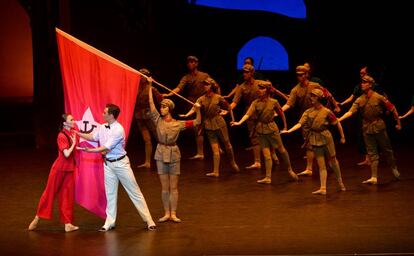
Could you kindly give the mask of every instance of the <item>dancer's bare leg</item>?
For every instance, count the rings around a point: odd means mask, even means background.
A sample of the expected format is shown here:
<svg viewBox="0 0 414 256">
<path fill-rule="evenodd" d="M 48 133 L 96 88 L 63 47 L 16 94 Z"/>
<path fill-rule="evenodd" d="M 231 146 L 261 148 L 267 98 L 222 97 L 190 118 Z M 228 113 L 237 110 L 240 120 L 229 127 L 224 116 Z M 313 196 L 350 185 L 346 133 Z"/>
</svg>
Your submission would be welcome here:
<svg viewBox="0 0 414 256">
<path fill-rule="evenodd" d="M 213 152 L 213 171 L 209 173 L 205 174 L 208 176 L 213 177 L 219 177 L 219 171 L 220 159 L 219 144 L 215 142 L 210 142 L 211 148 Z"/>
<path fill-rule="evenodd" d="M 160 174 L 159 177 L 161 183 L 162 191 L 162 200 L 164 211 L 165 213 L 163 217 L 159 218 L 158 222 L 164 222 L 169 220 L 171 215 L 170 204 L 170 184 L 169 175 L 167 174 Z"/>
<path fill-rule="evenodd" d="M 141 134 L 143 138 L 145 145 L 145 161 L 143 164 L 139 165 L 138 164 L 138 168 L 150 168 L 151 166 L 151 165 L 152 145 L 150 132 L 149 131 L 145 126 L 142 126 L 141 129 Z"/>
</svg>

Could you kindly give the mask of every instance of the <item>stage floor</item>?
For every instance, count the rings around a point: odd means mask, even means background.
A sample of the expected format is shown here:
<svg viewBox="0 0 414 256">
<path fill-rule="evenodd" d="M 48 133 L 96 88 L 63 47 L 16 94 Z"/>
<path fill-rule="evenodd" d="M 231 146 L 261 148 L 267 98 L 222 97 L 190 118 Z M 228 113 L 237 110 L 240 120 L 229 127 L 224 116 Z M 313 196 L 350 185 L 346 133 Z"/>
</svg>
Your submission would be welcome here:
<svg viewBox="0 0 414 256">
<path fill-rule="evenodd" d="M 339 193 L 333 173 L 328 174 L 328 196 L 315 196 L 310 193 L 319 188 L 319 176 L 315 171 L 313 177 L 305 177 L 293 183 L 282 166 L 274 166 L 272 185 L 259 185 L 255 181 L 263 176 L 264 170 L 246 170 L 242 168 L 240 174 L 230 171 L 225 155 L 222 156 L 221 176 L 217 178 L 206 177 L 205 173 L 212 167 L 211 153 L 206 144 L 206 161 L 183 160 L 179 188 L 180 195 L 178 215 L 183 221 L 179 224 L 169 222 L 158 224 L 157 231 L 149 232 L 124 191 L 120 189 L 117 226 L 115 230 L 105 233 L 97 232 L 104 221 L 75 204 L 75 224 L 80 226 L 80 230 L 72 233 L 65 233 L 57 217 L 52 221 L 41 221 L 36 231 L 27 232 L 27 227 L 34 216 L 38 201 L 45 186 L 50 166 L 56 156 L 56 151 L 21 148 L 1 149 L 0 182 L 0 201 L 2 205 L 0 223 L 0 255 L 222 255 L 331 255 L 335 254 L 346 255 L 381 254 L 393 255 L 414 253 L 414 172 L 411 164 L 414 154 L 408 143 L 406 147 L 399 145 L 395 152 L 402 177 L 402 181 L 395 181 L 389 169 L 381 161 L 379 172 L 379 182 L 377 186 L 360 184 L 371 175 L 369 168 L 356 166 L 356 162 L 360 160 L 353 145 L 336 146 L 347 191 Z M 155 221 L 163 215 L 159 180 L 154 167 L 150 170 L 134 168 L 143 160 L 142 145 L 128 151 L 135 175 Z M 296 147 L 288 146 L 295 171 L 302 171 L 305 164 L 302 151 Z M 238 146 L 236 156 L 241 168 L 251 164 L 251 153 Z M 190 146 L 185 147 L 181 145 L 183 157 L 187 157 L 194 153 Z"/>
</svg>

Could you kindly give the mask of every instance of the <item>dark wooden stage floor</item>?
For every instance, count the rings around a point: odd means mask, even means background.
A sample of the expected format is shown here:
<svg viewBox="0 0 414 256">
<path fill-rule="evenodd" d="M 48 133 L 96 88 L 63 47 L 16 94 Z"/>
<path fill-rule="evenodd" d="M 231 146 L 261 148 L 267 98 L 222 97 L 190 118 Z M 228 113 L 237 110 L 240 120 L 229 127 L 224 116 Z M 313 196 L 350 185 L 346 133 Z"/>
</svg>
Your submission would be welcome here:
<svg viewBox="0 0 414 256">
<path fill-rule="evenodd" d="M 204 175 L 212 164 L 209 155 L 206 161 L 183 160 L 180 184 L 179 217 L 183 218 L 181 224 L 161 223 L 155 232 L 146 231 L 145 227 L 123 189 L 120 190 L 117 229 L 106 233 L 96 232 L 104 221 L 75 205 L 75 224 L 80 226 L 80 231 L 64 234 L 62 225 L 56 221 L 41 221 L 38 230 L 29 233 L 26 229 L 34 215 L 38 201 L 46 182 L 50 166 L 56 155 L 55 150 L 37 150 L 26 147 L 0 149 L 1 160 L 0 199 L 1 206 L 0 231 L 0 255 L 207 255 L 334 255 L 398 255 L 407 255 L 414 252 L 414 172 L 411 164 L 414 154 L 408 143 L 395 149 L 402 180 L 394 181 L 391 172 L 384 164 L 380 165 L 380 184 L 376 186 L 361 184 L 362 180 L 369 178 L 369 168 L 354 165 L 360 159 L 353 145 L 338 146 L 337 150 L 347 191 L 338 192 L 332 173 L 328 176 L 328 196 L 315 196 L 310 193 L 319 187 L 319 175 L 303 178 L 298 183 L 290 181 L 286 172 L 281 167 L 274 167 L 272 185 L 258 185 L 255 181 L 263 175 L 263 170 L 249 171 L 244 169 L 238 174 L 231 172 L 223 155 L 221 178 L 209 178 Z M 163 215 L 160 192 L 160 184 L 155 170 L 139 170 L 134 168 L 135 175 L 148 203 L 154 220 Z M 288 146 L 293 164 L 297 172 L 304 169 L 303 152 L 298 150 L 296 145 Z M 236 154 L 240 166 L 245 166 L 251 162 L 250 153 L 237 146 Z M 133 166 L 142 160 L 141 146 L 128 150 Z M 184 158 L 192 153 L 192 148 L 181 146 Z"/>
</svg>

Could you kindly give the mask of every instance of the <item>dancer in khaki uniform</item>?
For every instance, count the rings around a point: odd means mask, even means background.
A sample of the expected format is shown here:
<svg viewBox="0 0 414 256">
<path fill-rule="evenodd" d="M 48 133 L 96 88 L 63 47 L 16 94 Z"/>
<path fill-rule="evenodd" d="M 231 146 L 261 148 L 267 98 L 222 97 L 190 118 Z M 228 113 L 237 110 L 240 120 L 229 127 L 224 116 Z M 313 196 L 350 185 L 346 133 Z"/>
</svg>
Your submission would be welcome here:
<svg viewBox="0 0 414 256">
<path fill-rule="evenodd" d="M 277 100 L 269 97 L 271 88 L 270 84 L 258 84 L 259 92 L 259 98 L 253 101 L 247 112 L 239 122 L 232 122 L 231 125 L 236 126 L 241 124 L 252 116 L 256 117 L 255 122 L 255 127 L 265 161 L 266 173 L 266 177 L 256 182 L 266 184 L 271 184 L 272 159 L 271 156 L 271 148 L 277 149 L 281 155 L 283 161 L 286 165 L 289 173 L 294 180 L 298 180 L 298 176 L 293 171 L 290 162 L 289 155 L 284 146 L 280 136 L 278 127 L 274 121 L 275 112 L 282 118 L 285 130 L 286 128 L 286 122 L 285 117 Z"/>
<path fill-rule="evenodd" d="M 372 86 L 374 83 L 374 79 L 367 75 L 362 78 L 362 82 L 361 86 L 364 93 L 354 102 L 350 110 L 341 117 L 339 121 L 345 120 L 360 110 L 363 120 L 363 127 L 362 125 L 364 139 L 366 147 L 371 163 L 371 178 L 367 180 L 363 181 L 363 183 L 373 184 L 377 184 L 378 172 L 378 159 L 379 161 L 378 145 L 381 149 L 381 152 L 385 155 L 388 163 L 391 168 L 395 178 L 399 179 L 400 175 L 396 165 L 393 152 L 389 138 L 386 130 L 386 126 L 384 121 L 381 117 L 386 109 L 387 110 L 392 113 L 397 123 L 396 129 L 400 130 L 401 126 L 397 111 L 393 104 L 385 97 L 373 91 Z"/>
<path fill-rule="evenodd" d="M 329 92 L 323 87 L 320 84 L 309 81 L 307 73 L 309 69 L 304 66 L 297 66 L 296 71 L 298 83 L 291 91 L 287 103 L 281 108 L 284 112 L 296 105 L 299 107 L 299 116 L 301 116 L 304 112 L 306 110 L 312 106 L 311 97 L 311 91 L 316 88 L 322 90 L 326 98 L 335 108 L 339 110 L 338 104 Z M 306 150 L 307 165 L 305 170 L 297 175 L 312 175 L 312 169 L 314 154 L 311 147 L 307 147 Z M 306 127 L 302 127 L 302 133 L 304 138 L 307 138 L 308 128 Z"/>
<path fill-rule="evenodd" d="M 141 76 L 137 96 L 135 107 L 135 116 L 137 123 L 139 129 L 143 138 L 145 145 L 145 162 L 137 167 L 140 168 L 150 168 L 151 166 L 152 143 L 151 139 L 151 135 L 156 137 L 155 127 L 153 123 L 150 119 L 148 115 L 149 108 L 148 95 L 149 91 L 151 88 L 147 80 L 144 76 Z M 162 99 L 162 95 L 154 88 L 152 88 L 154 95 L 159 103 Z M 150 72 L 146 69 L 140 69 L 139 72 L 147 76 L 147 77 L 151 77 Z"/>
<path fill-rule="evenodd" d="M 157 221 L 162 222 L 169 220 L 176 222 L 182 222 L 176 215 L 178 200 L 178 177 L 180 173 L 180 166 L 181 154 L 176 142 L 181 131 L 199 125 L 201 121 L 201 115 L 199 110 L 200 106 L 196 103 L 194 106 L 196 107 L 197 117 L 195 120 L 181 121 L 173 119 L 171 113 L 175 105 L 170 99 L 163 99 L 161 102 L 160 113 L 157 111 L 153 101 L 152 90 L 150 90 L 149 95 L 150 111 L 149 115 L 152 121 L 156 126 L 158 144 L 156 149 L 154 158 L 156 161 L 158 172 L 162 188 L 162 200 L 165 213 L 166 214 Z M 151 85 L 152 79 L 148 77 Z"/>
<path fill-rule="evenodd" d="M 254 79 L 254 73 L 255 71 L 253 66 L 249 64 L 245 64 L 243 67 L 243 75 L 244 81 L 238 88 L 235 96 L 232 103 L 230 105 L 230 109 L 232 110 L 239 104 L 242 99 L 243 103 L 244 101 L 246 112 L 249 107 L 253 101 L 259 97 L 258 84 L 267 84 L 272 85 L 269 81 L 258 80 Z M 257 116 L 253 115 L 246 121 L 249 134 L 250 141 L 252 145 L 254 157 L 254 163 L 245 169 L 261 169 L 260 158 L 260 147 L 259 142 L 255 128 L 255 125 Z M 274 159 L 275 161 L 279 161 L 274 153 Z"/>
<path fill-rule="evenodd" d="M 360 113 L 358 113 L 357 118 L 358 118 L 357 143 L 358 150 L 361 155 L 364 155 L 365 159 L 362 161 L 356 164 L 360 166 L 365 165 L 370 165 L 369 155 L 367 153 L 365 144 L 363 136 L 362 125 L 362 118 Z M 361 81 L 359 81 L 359 83 L 354 87 L 353 92 L 347 99 L 340 103 L 341 107 L 348 103 L 352 102 L 363 94 L 363 90 L 361 88 Z M 372 90 L 373 90 L 382 95 L 386 97 L 386 95 L 384 91 L 378 84 L 374 83 L 372 86 Z M 365 66 L 360 69 L 359 73 L 360 75 L 360 79 L 366 75 L 370 75 L 368 72 L 368 68 L 369 67 Z"/>
<path fill-rule="evenodd" d="M 169 97 L 177 93 L 184 91 L 184 93 L 191 102 L 194 102 L 206 92 L 203 83 L 209 76 L 209 74 L 198 70 L 199 61 L 197 57 L 193 56 L 187 56 L 187 62 L 188 74 L 184 75 L 177 86 L 169 93 L 164 95 L 164 97 Z M 194 129 L 196 138 L 197 150 L 197 154 L 189 159 L 204 159 L 204 150 L 203 146 L 204 140 L 204 136 L 199 126 L 195 126 Z"/>
<path fill-rule="evenodd" d="M 196 102 L 201 105 L 202 121 L 202 129 L 204 129 L 210 142 L 213 153 L 213 171 L 206 174 L 208 176 L 219 177 L 220 155 L 219 140 L 224 144 L 231 166 L 237 173 L 239 168 L 235 161 L 233 150 L 228 133 L 227 125 L 224 119 L 220 114 L 221 110 L 228 110 L 229 106 L 228 102 L 221 95 L 217 94 L 219 88 L 216 82 L 211 78 L 209 78 L 204 81 L 204 85 L 206 90 L 206 94 L 200 97 Z M 179 115 L 182 117 L 187 117 L 194 113 L 196 109 L 192 108 L 186 115 Z"/>
<path fill-rule="evenodd" d="M 326 195 L 327 171 L 325 161 L 325 155 L 328 159 L 328 163 L 335 173 L 339 186 L 342 191 L 346 190 L 342 180 L 339 163 L 336 157 L 335 145 L 331 134 L 328 128 L 328 124 L 336 125 L 341 136 L 341 143 L 345 143 L 345 139 L 342 127 L 335 116 L 332 111 L 322 105 L 320 101 L 323 97 L 323 91 L 319 89 L 313 89 L 311 93 L 311 99 L 313 107 L 306 110 L 297 124 L 287 131 L 282 131 L 282 133 L 290 133 L 297 130 L 302 127 L 308 127 L 309 129 L 305 143 L 309 144 L 315 154 L 319 169 L 320 177 L 320 189 L 312 193 L 317 194 Z"/>
<path fill-rule="evenodd" d="M 239 88 L 239 85 L 243 83 L 244 81 L 243 76 L 241 76 L 241 79 L 239 79 L 236 85 L 228 95 L 224 96 L 225 99 L 229 99 L 230 97 L 234 96 Z M 263 75 L 255 70 L 253 74 L 253 78 L 256 80 L 258 80 L 269 81 Z M 287 101 L 288 97 L 288 96 L 279 90 L 278 91 L 275 87 L 273 91 L 272 89 L 273 94 L 274 94 L 282 98 Z M 244 60 L 244 65 L 246 64 L 250 65 L 254 67 L 254 61 L 252 57 L 246 57 Z"/>
</svg>

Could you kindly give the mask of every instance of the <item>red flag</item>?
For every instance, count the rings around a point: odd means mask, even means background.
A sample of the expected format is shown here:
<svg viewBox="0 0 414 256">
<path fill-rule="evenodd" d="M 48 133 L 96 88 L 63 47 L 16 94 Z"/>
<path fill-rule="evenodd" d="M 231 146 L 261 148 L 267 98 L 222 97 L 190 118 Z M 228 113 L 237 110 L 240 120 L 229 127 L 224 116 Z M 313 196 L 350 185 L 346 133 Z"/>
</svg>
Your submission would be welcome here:
<svg viewBox="0 0 414 256">
<path fill-rule="evenodd" d="M 106 104 L 111 103 L 118 105 L 121 110 L 118 121 L 123 125 L 127 138 L 132 120 L 135 102 L 140 79 L 140 75 L 137 71 L 106 54 L 56 28 L 58 46 L 64 91 L 65 111 L 72 114 L 77 122 L 79 130 L 86 132 L 93 132 L 100 124 L 104 122 L 102 114 Z M 100 154 L 94 153 L 79 152 L 78 159 L 78 171 L 76 177 L 76 201 L 82 206 L 99 216 L 105 219 L 106 199 L 104 188 L 103 162 Z M 95 148 L 98 144 L 80 140 L 80 146 L 87 145 Z"/>
</svg>

